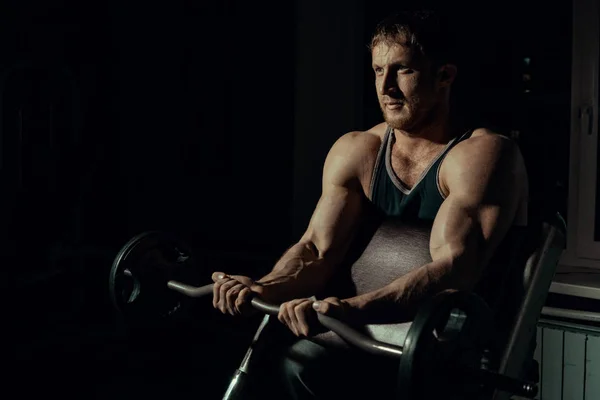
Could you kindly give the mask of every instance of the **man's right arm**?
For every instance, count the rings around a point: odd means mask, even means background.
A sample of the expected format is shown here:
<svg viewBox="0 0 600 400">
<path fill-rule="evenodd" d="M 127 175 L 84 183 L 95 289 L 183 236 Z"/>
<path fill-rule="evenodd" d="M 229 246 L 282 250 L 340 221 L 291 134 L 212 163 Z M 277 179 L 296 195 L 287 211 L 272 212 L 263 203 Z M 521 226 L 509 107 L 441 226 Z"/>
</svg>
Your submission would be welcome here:
<svg viewBox="0 0 600 400">
<path fill-rule="evenodd" d="M 269 274 L 257 281 L 263 288 L 266 295 L 273 300 L 279 302 L 301 297 L 311 296 L 323 288 L 345 256 L 349 244 L 354 234 L 362 209 L 363 194 L 360 182 L 361 152 L 365 150 L 356 145 L 361 133 L 353 132 L 340 137 L 332 147 L 325 161 L 322 182 L 322 194 L 314 211 L 306 231 L 300 240 L 285 253 Z"/>
<path fill-rule="evenodd" d="M 270 273 L 249 285 L 249 289 L 234 289 L 236 283 L 229 283 L 215 289 L 214 304 L 224 312 L 232 307 L 224 304 L 236 298 L 236 306 L 250 295 L 250 290 L 268 301 L 278 303 L 293 299 L 312 296 L 325 286 L 344 257 L 357 227 L 361 214 L 364 195 L 361 183 L 366 159 L 364 155 L 373 144 L 372 136 L 358 132 L 351 132 L 338 139 L 329 152 L 324 165 L 322 184 L 322 193 L 306 231 L 299 242 L 286 251 Z M 216 287 L 219 283 L 219 279 L 215 277 Z M 228 293 L 231 288 L 236 293 Z"/>
</svg>

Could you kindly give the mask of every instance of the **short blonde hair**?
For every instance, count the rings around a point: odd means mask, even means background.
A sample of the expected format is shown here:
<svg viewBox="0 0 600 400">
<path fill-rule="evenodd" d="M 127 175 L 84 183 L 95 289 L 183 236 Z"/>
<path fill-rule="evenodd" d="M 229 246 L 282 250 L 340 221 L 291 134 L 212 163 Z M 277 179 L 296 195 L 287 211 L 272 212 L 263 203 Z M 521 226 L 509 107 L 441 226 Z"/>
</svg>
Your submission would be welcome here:
<svg viewBox="0 0 600 400">
<path fill-rule="evenodd" d="M 369 46 L 370 51 L 379 44 L 384 43 L 391 46 L 398 44 L 407 45 L 418 51 L 423 56 L 430 60 L 434 68 L 448 63 L 457 64 L 455 32 L 450 27 L 446 16 L 432 10 L 421 10 L 419 11 L 407 11 L 394 14 L 384 19 L 377 25 Z"/>
</svg>

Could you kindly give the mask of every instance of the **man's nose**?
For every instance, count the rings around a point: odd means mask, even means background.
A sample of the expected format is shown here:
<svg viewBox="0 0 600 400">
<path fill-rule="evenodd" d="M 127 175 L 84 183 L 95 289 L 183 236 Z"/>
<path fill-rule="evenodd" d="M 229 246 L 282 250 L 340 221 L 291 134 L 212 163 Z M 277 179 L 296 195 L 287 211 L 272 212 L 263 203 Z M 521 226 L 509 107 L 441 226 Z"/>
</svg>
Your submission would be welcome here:
<svg viewBox="0 0 600 400">
<path fill-rule="evenodd" d="M 384 72 L 379 86 L 379 94 L 384 95 L 391 92 L 397 91 L 397 84 L 396 75 L 392 73 L 391 74 L 389 70 Z"/>
</svg>

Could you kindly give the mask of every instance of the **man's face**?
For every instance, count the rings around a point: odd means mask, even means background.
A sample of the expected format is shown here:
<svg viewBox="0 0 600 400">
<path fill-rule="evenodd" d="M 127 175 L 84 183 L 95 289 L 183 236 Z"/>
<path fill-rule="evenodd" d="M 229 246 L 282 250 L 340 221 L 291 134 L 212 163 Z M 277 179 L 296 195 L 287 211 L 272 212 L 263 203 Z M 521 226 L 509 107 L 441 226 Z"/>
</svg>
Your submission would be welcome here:
<svg viewBox="0 0 600 400">
<path fill-rule="evenodd" d="M 391 45 L 381 42 L 372 49 L 372 64 L 376 77 L 375 81 L 378 99 L 385 120 L 392 128 L 411 131 L 429 123 L 435 118 L 435 108 L 443 99 L 436 72 L 431 68 L 431 64 L 417 52 L 406 46 L 398 44 Z"/>
</svg>

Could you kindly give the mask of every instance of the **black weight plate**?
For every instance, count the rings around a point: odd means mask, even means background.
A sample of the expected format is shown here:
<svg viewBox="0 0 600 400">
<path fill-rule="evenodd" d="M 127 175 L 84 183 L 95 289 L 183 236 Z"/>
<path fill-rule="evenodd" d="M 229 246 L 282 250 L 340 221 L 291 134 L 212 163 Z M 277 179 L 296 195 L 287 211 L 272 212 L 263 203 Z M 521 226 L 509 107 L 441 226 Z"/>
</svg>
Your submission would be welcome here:
<svg viewBox="0 0 600 400">
<path fill-rule="evenodd" d="M 447 290 L 437 295 L 421 307 L 410 327 L 405 341 L 399 366 L 398 391 L 403 399 L 418 400 L 441 398 L 449 399 L 468 398 L 468 394 L 480 390 L 478 385 L 468 384 L 463 380 L 465 371 L 471 368 L 479 368 L 484 351 L 489 344 L 493 333 L 493 316 L 485 301 L 475 294 L 451 290 Z"/>
<path fill-rule="evenodd" d="M 192 267 L 191 254 L 190 248 L 170 234 L 154 231 L 137 235 L 124 245 L 115 258 L 110 271 L 109 284 L 110 299 L 119 314 L 129 323 L 143 323 L 156 322 L 173 314 L 180 306 L 181 296 L 167 288 L 167 282 L 172 279 L 181 280 Z"/>
</svg>

